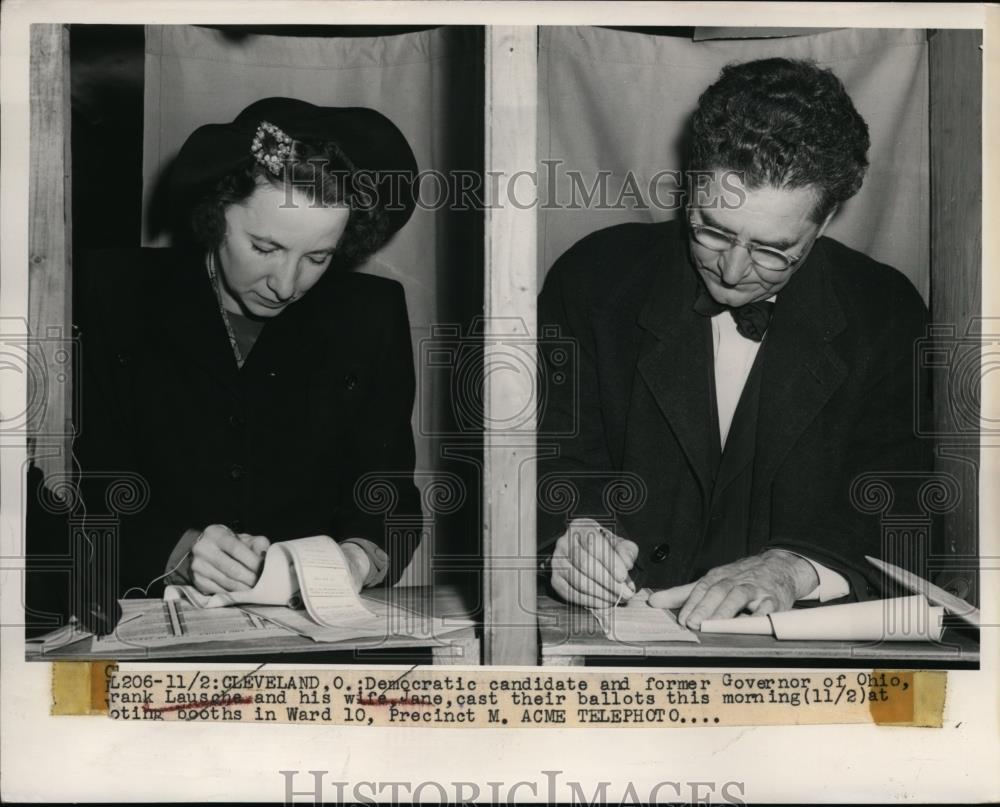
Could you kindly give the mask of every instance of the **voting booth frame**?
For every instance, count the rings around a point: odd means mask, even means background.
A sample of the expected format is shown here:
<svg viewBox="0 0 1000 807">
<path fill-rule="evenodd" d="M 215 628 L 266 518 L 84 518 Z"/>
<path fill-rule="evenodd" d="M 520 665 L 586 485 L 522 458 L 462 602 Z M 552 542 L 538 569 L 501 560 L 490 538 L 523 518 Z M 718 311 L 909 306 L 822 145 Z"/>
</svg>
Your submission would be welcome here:
<svg viewBox="0 0 1000 807">
<path fill-rule="evenodd" d="M 934 322 L 947 323 L 951 339 L 974 341 L 980 337 L 982 234 L 982 34 L 981 30 L 929 30 L 931 314 Z M 535 552 L 535 509 L 524 502 L 534 502 L 534 424 L 523 422 L 515 433 L 489 427 L 503 421 L 504 413 L 532 411 L 533 380 L 510 373 L 486 374 L 482 399 L 484 403 L 482 518 L 483 593 L 482 663 L 497 665 L 533 665 L 539 662 Z M 30 86 L 31 142 L 30 146 L 29 331 L 35 339 L 71 332 L 72 312 L 69 30 L 62 24 L 34 24 L 31 29 Z M 487 26 L 485 37 L 485 171 L 511 175 L 537 163 L 536 138 L 537 26 Z M 506 206 L 486 210 L 484 308 L 488 321 L 510 318 L 536 323 L 537 270 L 536 209 Z M 42 384 L 48 396 L 37 434 L 52 436 L 30 440 L 29 457 L 46 475 L 69 473 L 73 378 L 67 384 L 65 366 L 47 362 L 43 377 L 29 377 L 29 402 Z M 962 491 L 978 491 L 979 437 L 956 408 L 953 387 L 942 385 L 934 390 L 938 457 L 950 456 L 949 473 L 958 475 Z M 978 574 L 978 496 L 963 496 L 961 506 L 944 516 L 945 545 L 952 556 L 969 559 L 965 572 L 974 593 Z M 488 344 L 483 362 L 492 361 Z"/>
</svg>

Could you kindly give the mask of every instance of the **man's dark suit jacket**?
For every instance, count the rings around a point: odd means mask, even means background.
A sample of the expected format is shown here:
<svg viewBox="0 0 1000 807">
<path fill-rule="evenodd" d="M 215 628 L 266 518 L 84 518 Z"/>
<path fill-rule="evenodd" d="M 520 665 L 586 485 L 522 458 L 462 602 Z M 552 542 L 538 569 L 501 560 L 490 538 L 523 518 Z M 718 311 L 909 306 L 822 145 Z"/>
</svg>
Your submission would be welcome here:
<svg viewBox="0 0 1000 807">
<path fill-rule="evenodd" d="M 174 249 L 144 249 L 103 253 L 90 264 L 78 307 L 82 346 L 82 410 L 75 449 L 83 474 L 86 513 L 93 519 L 105 512 L 109 483 L 136 473 L 146 481 L 150 500 L 135 514 L 119 515 L 120 590 L 146 586 L 163 572 L 170 552 L 185 530 L 219 523 L 276 541 L 318 534 L 365 538 L 386 551 L 390 559 L 387 582 L 396 580 L 412 556 L 418 531 L 386 540 L 386 515 L 420 517 L 420 498 L 413 479 L 415 457 L 411 423 L 416 381 L 403 287 L 393 281 L 331 267 L 315 287 L 263 328 L 242 369 L 237 367 L 202 254 Z M 354 487 L 370 473 L 381 487 L 359 497 Z"/>
<path fill-rule="evenodd" d="M 733 437 L 740 421 L 747 419 L 745 388 L 724 454 L 720 448 L 715 400 L 711 322 L 692 308 L 701 281 L 690 263 L 686 229 L 679 223 L 618 225 L 593 233 L 569 249 L 551 268 L 539 300 L 539 334 L 546 395 L 539 432 L 539 540 L 544 554 L 574 516 L 591 516 L 638 543 L 647 586 L 658 588 L 684 583 L 704 572 L 704 544 L 715 519 L 724 517 L 717 503 L 741 479 L 747 488 L 741 535 L 726 536 L 728 562 L 772 547 L 792 550 L 846 574 L 856 598 L 875 595 L 879 579 L 863 556 L 884 556 L 879 518 L 852 503 L 852 483 L 865 472 L 928 472 L 931 467 L 931 447 L 915 436 L 914 413 L 927 412 L 926 401 L 915 402 L 914 341 L 925 333 L 927 309 L 905 276 L 831 239 L 822 237 L 778 296 L 773 319 L 754 366 L 760 397 L 743 441 Z M 567 338 L 575 347 L 575 359 L 565 361 Z"/>
</svg>

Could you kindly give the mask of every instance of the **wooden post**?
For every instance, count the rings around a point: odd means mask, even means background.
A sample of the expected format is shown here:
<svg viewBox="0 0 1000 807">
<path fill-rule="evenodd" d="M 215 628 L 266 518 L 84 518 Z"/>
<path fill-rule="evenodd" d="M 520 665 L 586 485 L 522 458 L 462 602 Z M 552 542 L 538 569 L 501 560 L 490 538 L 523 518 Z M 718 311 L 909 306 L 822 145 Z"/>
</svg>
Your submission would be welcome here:
<svg viewBox="0 0 1000 807">
<path fill-rule="evenodd" d="M 537 29 L 532 26 L 488 26 L 486 36 L 486 177 L 499 176 L 497 200 L 486 208 L 485 267 L 483 537 L 484 569 L 484 663 L 502 665 L 536 665 L 538 652 L 536 619 L 535 534 L 535 358 L 537 276 L 536 261 L 537 189 L 521 171 L 536 172 Z M 521 372 L 513 371 L 503 357 L 512 347 L 519 352 Z"/>
<path fill-rule="evenodd" d="M 982 30 L 943 30 L 934 31 L 929 39 L 931 238 L 931 316 L 936 325 L 952 329 L 955 339 L 967 341 L 966 347 L 951 354 L 957 358 L 949 368 L 950 383 L 936 383 L 934 390 L 935 428 L 938 438 L 936 469 L 957 476 L 963 495 L 960 507 L 944 516 L 944 547 L 955 569 L 943 575 L 956 593 L 966 598 L 976 599 L 975 585 L 978 549 L 978 495 L 979 435 L 974 428 L 980 417 L 978 360 L 980 331 L 977 321 L 981 314 L 982 238 Z M 945 382 L 944 373 L 934 381 Z"/>
<path fill-rule="evenodd" d="M 32 340 L 28 350 L 39 373 L 28 373 L 28 407 L 29 457 L 46 475 L 69 472 L 72 435 L 72 284 L 71 261 L 70 121 L 69 32 L 63 24 L 32 24 L 31 29 L 30 72 L 30 186 L 28 328 Z"/>
</svg>

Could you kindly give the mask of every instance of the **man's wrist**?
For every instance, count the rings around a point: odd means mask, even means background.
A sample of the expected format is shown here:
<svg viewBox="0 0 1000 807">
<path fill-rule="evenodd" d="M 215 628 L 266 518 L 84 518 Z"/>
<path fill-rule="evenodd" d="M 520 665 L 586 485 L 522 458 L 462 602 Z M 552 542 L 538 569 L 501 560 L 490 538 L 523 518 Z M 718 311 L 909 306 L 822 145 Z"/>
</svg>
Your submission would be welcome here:
<svg viewBox="0 0 1000 807">
<path fill-rule="evenodd" d="M 797 554 L 782 549 L 771 549 L 764 552 L 763 555 L 779 558 L 788 568 L 793 583 L 795 600 L 801 599 L 816 589 L 819 584 L 819 577 L 814 567 L 809 561 Z"/>
</svg>

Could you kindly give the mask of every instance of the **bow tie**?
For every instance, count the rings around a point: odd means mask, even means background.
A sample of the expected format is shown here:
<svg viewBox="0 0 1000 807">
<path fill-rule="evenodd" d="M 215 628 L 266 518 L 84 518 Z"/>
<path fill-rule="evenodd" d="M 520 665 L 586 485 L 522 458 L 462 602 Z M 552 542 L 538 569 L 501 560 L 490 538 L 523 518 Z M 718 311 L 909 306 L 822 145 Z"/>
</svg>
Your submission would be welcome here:
<svg viewBox="0 0 1000 807">
<path fill-rule="evenodd" d="M 736 323 L 738 333 L 745 338 L 757 342 L 761 342 L 773 315 L 774 302 L 760 301 L 749 303 L 739 307 L 731 307 L 718 302 L 710 294 L 703 284 L 699 290 L 694 306 L 695 312 L 705 317 L 713 317 L 724 311 L 729 311 Z"/>
</svg>

